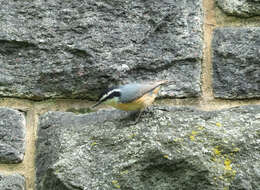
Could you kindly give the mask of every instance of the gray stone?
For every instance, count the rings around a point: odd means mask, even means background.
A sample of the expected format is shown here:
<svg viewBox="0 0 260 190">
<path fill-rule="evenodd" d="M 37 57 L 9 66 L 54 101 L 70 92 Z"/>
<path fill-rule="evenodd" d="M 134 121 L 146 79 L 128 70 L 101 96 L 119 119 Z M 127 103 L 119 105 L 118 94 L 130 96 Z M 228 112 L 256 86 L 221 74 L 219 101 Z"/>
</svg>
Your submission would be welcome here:
<svg viewBox="0 0 260 190">
<path fill-rule="evenodd" d="M 6 175 L 8 176 L 1 174 L 0 175 L 0 189 L 3 190 L 24 190 L 26 189 L 25 182 L 25 178 L 22 176 L 18 174 Z"/>
<path fill-rule="evenodd" d="M 24 115 L 20 112 L 16 110 L 11 109 L 2 107 L 1 109 L 0 107 L 0 163 L 18 163 L 22 161 L 25 153 L 25 119 Z"/>
<path fill-rule="evenodd" d="M 218 0 L 216 1 L 218 5 L 226 14 L 231 15 L 242 17 L 248 17 L 260 15 L 260 0 Z"/>
<path fill-rule="evenodd" d="M 213 76 L 213 84 L 214 96 L 219 98 L 230 99 L 258 98 L 260 97 L 260 40 L 260 27 L 252 28 L 254 27 L 246 28 L 228 27 L 226 28 L 219 28 L 214 31 L 212 44 L 212 48 Z"/>
<path fill-rule="evenodd" d="M 260 189 L 260 120 L 256 116 L 260 111 L 260 106 L 246 106 L 211 112 L 205 112 L 190 108 L 175 108 L 167 107 L 153 108 L 142 115 L 138 124 L 131 126 L 132 120 L 126 113 L 115 110 L 103 110 L 93 113 L 81 115 L 65 112 L 48 112 L 40 117 L 40 121 L 38 134 L 36 160 L 37 190 L 73 190 L 77 189 L 84 190 L 90 189 L 95 190 L 100 189 L 104 190 L 119 189 L 147 190 L 200 189 L 214 190 L 219 189 Z"/>
<path fill-rule="evenodd" d="M 98 1 L 94 0 L 82 1 L 78 0 L 72 1 L 59 0 L 55 1 L 16 1 L 0 1 L 0 45 L 0 96 L 5 96 L 37 99 L 52 98 L 81 98 L 96 99 L 103 89 L 115 85 L 127 83 L 133 81 L 143 81 L 165 79 L 177 82 L 163 89 L 161 96 L 178 97 L 196 97 L 200 95 L 200 67 L 202 56 L 202 22 L 203 16 L 201 7 L 202 1 L 184 0 L 142 1 L 144 0 L 130 1 L 104 0 Z"/>
</svg>

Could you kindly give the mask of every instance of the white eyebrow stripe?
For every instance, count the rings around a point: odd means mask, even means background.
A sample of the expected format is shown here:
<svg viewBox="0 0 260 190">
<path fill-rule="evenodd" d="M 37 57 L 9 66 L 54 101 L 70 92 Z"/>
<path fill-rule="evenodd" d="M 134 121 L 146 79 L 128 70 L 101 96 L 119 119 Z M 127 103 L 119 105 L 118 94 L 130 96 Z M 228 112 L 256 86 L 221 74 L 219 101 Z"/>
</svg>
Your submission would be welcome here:
<svg viewBox="0 0 260 190">
<path fill-rule="evenodd" d="M 113 90 L 108 92 L 107 94 L 103 95 L 101 99 L 99 100 L 101 101 L 107 97 L 114 92 L 121 92 L 121 90 L 119 89 L 113 89 Z"/>
</svg>

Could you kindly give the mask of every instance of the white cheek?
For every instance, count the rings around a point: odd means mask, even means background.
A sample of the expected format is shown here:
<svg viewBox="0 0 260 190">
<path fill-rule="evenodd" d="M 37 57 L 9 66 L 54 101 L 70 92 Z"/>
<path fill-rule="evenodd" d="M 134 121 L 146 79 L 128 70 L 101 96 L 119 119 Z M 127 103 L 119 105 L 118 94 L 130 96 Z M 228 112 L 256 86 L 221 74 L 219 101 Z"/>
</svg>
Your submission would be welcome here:
<svg viewBox="0 0 260 190">
<path fill-rule="evenodd" d="M 118 103 L 119 98 L 118 97 L 114 97 L 116 98 L 110 99 L 104 102 L 105 104 L 109 105 L 113 105 Z"/>
</svg>

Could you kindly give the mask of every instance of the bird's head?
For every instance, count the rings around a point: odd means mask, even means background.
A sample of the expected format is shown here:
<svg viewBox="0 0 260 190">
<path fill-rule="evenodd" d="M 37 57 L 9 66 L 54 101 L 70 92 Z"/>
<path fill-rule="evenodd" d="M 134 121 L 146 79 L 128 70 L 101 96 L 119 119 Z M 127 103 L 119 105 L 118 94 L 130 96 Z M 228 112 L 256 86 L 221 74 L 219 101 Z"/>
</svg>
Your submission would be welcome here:
<svg viewBox="0 0 260 190">
<path fill-rule="evenodd" d="M 119 101 L 120 95 L 121 97 L 121 92 L 119 88 L 109 88 L 100 95 L 99 100 L 96 104 L 91 107 L 94 108 L 102 103 L 109 105 L 114 105 L 118 103 Z"/>
</svg>

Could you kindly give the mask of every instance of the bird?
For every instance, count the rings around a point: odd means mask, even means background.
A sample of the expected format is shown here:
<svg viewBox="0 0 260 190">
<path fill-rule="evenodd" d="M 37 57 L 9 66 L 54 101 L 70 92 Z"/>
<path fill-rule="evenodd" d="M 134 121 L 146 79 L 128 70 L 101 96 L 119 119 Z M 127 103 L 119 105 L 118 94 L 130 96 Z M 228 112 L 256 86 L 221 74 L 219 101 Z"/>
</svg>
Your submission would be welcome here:
<svg viewBox="0 0 260 190">
<path fill-rule="evenodd" d="M 139 111 L 139 115 L 136 120 L 137 123 L 143 110 L 145 109 L 153 103 L 160 89 L 161 86 L 169 82 L 166 80 L 161 80 L 159 81 L 154 81 L 138 83 L 131 83 L 123 85 L 116 87 L 110 88 L 105 91 L 101 94 L 97 103 L 92 106 L 92 108 L 94 108 L 103 103 L 104 104 L 109 105 L 117 109 L 125 111 Z"/>
</svg>

